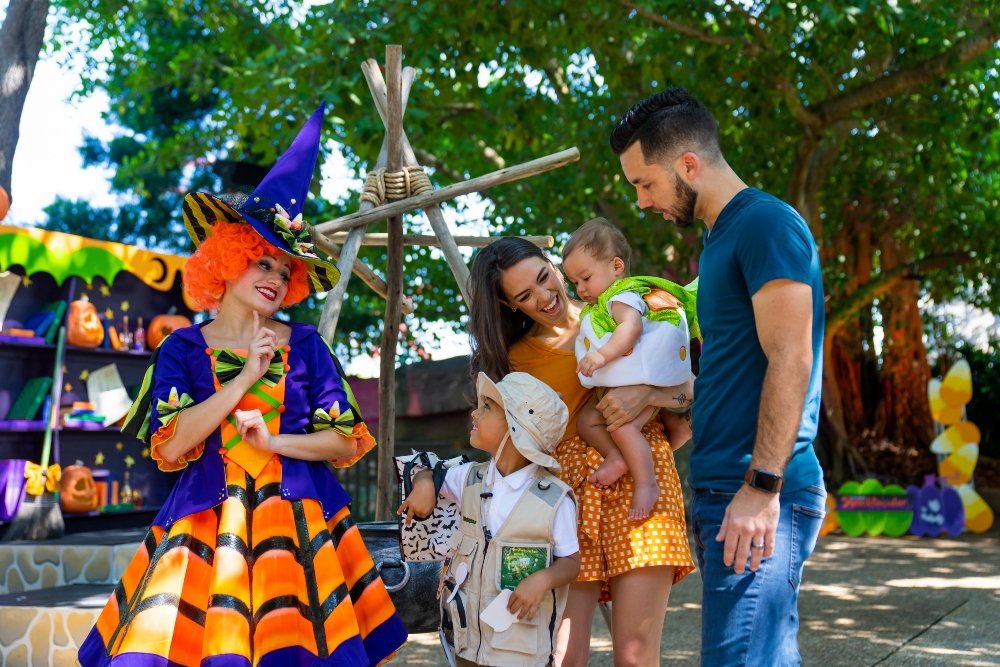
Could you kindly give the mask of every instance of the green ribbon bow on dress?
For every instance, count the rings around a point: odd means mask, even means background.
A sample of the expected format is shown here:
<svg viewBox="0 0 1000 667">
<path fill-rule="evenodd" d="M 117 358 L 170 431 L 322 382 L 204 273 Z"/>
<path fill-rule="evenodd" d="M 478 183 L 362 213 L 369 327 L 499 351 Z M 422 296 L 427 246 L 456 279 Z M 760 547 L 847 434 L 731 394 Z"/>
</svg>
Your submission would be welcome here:
<svg viewBox="0 0 1000 667">
<path fill-rule="evenodd" d="M 311 423 L 314 431 L 321 431 L 327 429 L 333 428 L 342 434 L 349 437 L 353 435 L 353 430 L 356 422 L 353 411 L 349 406 L 341 413 L 340 408 L 339 401 L 335 401 L 329 413 L 320 407 L 315 410 L 311 419 Z"/>
<path fill-rule="evenodd" d="M 224 349 L 217 354 L 215 368 L 215 373 L 221 385 L 225 385 L 234 379 L 242 372 L 246 359 L 228 349 Z M 284 362 L 280 348 L 276 353 L 264 374 L 258 381 L 270 387 L 274 387 L 281 379 L 284 374 Z"/>
</svg>

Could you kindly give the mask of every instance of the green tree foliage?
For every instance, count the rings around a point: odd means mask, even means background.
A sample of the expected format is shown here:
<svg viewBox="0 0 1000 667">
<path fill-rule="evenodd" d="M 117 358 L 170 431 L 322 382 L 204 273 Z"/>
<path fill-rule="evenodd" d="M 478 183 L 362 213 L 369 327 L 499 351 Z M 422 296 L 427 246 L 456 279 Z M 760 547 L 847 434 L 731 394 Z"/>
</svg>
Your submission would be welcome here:
<svg viewBox="0 0 1000 667">
<path fill-rule="evenodd" d="M 367 57 L 383 60 L 386 43 L 404 44 L 404 63 L 419 71 L 404 122 L 419 159 L 442 185 L 577 145 L 583 158 L 566 168 L 489 190 L 488 219 L 493 232 L 565 234 L 590 217 L 604 215 L 623 228 L 636 249 L 636 270 L 682 280 L 696 275 L 701 229 L 679 230 L 640 211 L 606 142 L 615 120 L 630 104 L 669 85 L 684 85 L 707 104 L 719 121 L 723 151 L 746 182 L 783 197 L 803 213 L 820 245 L 828 291 L 828 349 L 837 331 L 868 316 L 873 301 L 917 279 L 921 293 L 942 301 L 958 297 L 997 310 L 998 228 L 997 18 L 993 1 L 903 3 L 877 0 L 736 3 L 723 0 L 582 0 L 457 2 L 337 0 L 305 9 L 297 2 L 135 0 L 60 0 L 64 25 L 86 22 L 91 72 L 84 89 L 102 88 L 111 98 L 113 119 L 130 128 L 128 117 L 167 119 L 142 138 L 142 149 L 118 170 L 124 182 L 143 183 L 142 167 L 153 165 L 164 173 L 210 154 L 267 163 L 321 100 L 330 102 L 326 135 L 344 145 L 348 163 L 362 174 L 377 155 L 383 132 L 358 66 Z M 420 319 L 459 322 L 463 311 L 452 279 L 434 252 L 413 250 L 407 257 L 407 292 L 415 295 Z M 838 373 L 827 373 L 828 400 L 841 441 L 853 427 L 841 415 Z M 350 309 L 376 313 L 381 302 L 358 284 L 349 293 Z M 385 263 L 378 250 L 367 249 L 361 254 L 378 271 Z M 357 205 L 339 201 L 324 208 L 332 217 Z M 379 327 L 371 325 L 353 332 L 363 340 Z M 177 105 L 169 114 L 157 111 L 166 101 Z"/>
</svg>

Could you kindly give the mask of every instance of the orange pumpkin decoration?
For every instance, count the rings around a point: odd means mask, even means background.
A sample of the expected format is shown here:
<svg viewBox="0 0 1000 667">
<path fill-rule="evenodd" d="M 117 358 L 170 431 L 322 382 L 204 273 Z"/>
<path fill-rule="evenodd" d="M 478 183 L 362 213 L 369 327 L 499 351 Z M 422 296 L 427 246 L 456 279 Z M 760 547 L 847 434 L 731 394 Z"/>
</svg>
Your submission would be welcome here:
<svg viewBox="0 0 1000 667">
<path fill-rule="evenodd" d="M 104 336 L 103 324 L 98 317 L 95 306 L 84 295 L 81 299 L 70 304 L 70 310 L 67 334 L 67 342 L 72 345 L 93 348 L 98 346 L 103 342 Z"/>
<path fill-rule="evenodd" d="M 96 486 L 90 469 L 84 466 L 72 465 L 63 469 L 60 484 L 60 505 L 62 510 L 67 513 L 78 513 L 94 511 L 98 508 L 98 495 Z"/>
<path fill-rule="evenodd" d="M 191 326 L 192 322 L 186 317 L 182 315 L 176 315 L 176 307 L 171 307 L 167 314 L 162 314 L 154 317 L 149 326 L 146 333 L 147 337 L 147 345 L 150 350 L 156 349 L 165 337 L 177 329 Z"/>
<path fill-rule="evenodd" d="M 3 187 L 0 187 L 0 220 L 4 219 L 9 209 L 10 202 L 9 195 Z"/>
</svg>

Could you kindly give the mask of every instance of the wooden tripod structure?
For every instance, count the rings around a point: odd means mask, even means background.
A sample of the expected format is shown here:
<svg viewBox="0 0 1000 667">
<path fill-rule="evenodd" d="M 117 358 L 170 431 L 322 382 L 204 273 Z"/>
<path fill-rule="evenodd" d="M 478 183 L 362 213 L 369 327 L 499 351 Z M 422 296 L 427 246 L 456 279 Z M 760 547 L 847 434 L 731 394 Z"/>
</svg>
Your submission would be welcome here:
<svg viewBox="0 0 1000 667">
<path fill-rule="evenodd" d="M 554 169 L 579 159 L 579 151 L 575 148 L 425 193 L 378 206 L 364 200 L 356 213 L 312 226 L 312 237 L 316 246 L 337 260 L 341 275 L 338 283 L 327 295 L 319 328 L 326 339 L 332 341 L 352 271 L 387 301 L 380 347 L 378 465 L 376 520 L 389 520 L 395 515 L 392 505 L 395 482 L 394 454 L 395 388 L 396 349 L 402 314 L 414 312 L 412 302 L 402 294 L 404 245 L 431 245 L 440 247 L 457 282 L 467 308 L 471 307 L 467 286 L 469 270 L 458 248 L 459 244 L 447 227 L 439 204 L 462 195 L 484 191 L 490 187 Z M 402 68 L 402 46 L 386 46 L 385 79 L 374 59 L 367 60 L 362 67 L 380 117 L 387 131 L 373 171 L 384 168 L 387 173 L 401 172 L 405 167 L 417 167 L 418 163 L 402 126 L 402 119 L 416 72 L 412 67 Z M 362 244 L 386 246 L 387 264 L 384 281 L 356 256 Z M 421 208 L 428 218 L 435 236 L 403 235 L 402 215 Z M 366 234 L 367 224 L 388 219 L 388 234 Z M 499 237 L 460 237 L 461 244 L 482 247 Z M 552 247 L 552 237 L 527 237 L 531 242 L 543 247 Z"/>
</svg>

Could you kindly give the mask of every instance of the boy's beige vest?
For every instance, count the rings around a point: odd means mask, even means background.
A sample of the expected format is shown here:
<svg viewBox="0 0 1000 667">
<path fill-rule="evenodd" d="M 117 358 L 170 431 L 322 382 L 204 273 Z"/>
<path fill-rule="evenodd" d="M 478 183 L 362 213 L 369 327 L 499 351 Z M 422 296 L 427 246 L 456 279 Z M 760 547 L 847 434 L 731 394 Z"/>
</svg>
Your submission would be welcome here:
<svg viewBox="0 0 1000 667">
<path fill-rule="evenodd" d="M 572 490 L 542 467 L 538 469 L 502 526 L 490 526 L 492 538 L 487 541 L 480 519 L 482 505 L 483 479 L 489 463 L 480 463 L 470 467 L 464 488 L 460 526 L 450 540 L 450 560 L 441 594 L 441 622 L 443 638 L 459 657 L 481 665 L 500 667 L 543 667 L 548 664 L 555 649 L 556 632 L 566 604 L 568 585 L 546 593 L 533 620 L 515 622 L 504 632 L 496 633 L 478 618 L 500 592 L 501 563 L 500 555 L 504 546 L 546 548 L 548 555 L 548 565 L 552 564 L 553 526 L 558 504 Z M 445 602 L 455 587 L 455 570 L 463 561 L 468 566 L 468 575 L 451 603 Z"/>
</svg>

